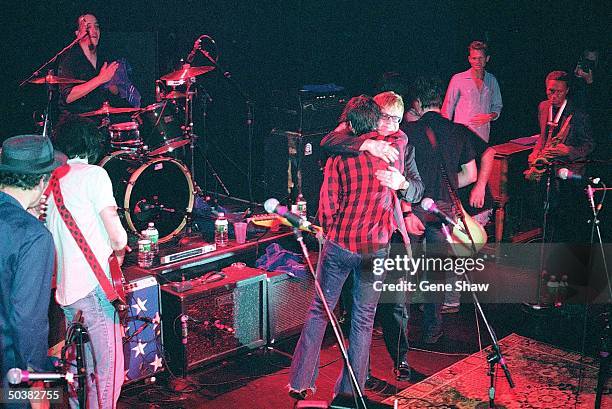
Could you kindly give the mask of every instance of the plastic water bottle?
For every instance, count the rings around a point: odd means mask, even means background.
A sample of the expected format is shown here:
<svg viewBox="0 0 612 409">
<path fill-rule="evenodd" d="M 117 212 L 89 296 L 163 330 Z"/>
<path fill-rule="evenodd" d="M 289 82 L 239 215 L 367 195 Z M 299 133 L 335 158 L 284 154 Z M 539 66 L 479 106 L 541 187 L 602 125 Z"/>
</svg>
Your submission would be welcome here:
<svg viewBox="0 0 612 409">
<path fill-rule="evenodd" d="M 148 227 L 145 232 L 146 232 L 146 236 L 151 242 L 151 250 L 154 255 L 157 255 L 159 251 L 159 247 L 158 243 L 159 237 L 159 233 L 157 229 L 155 227 L 153 222 L 149 222 Z"/>
<path fill-rule="evenodd" d="M 225 215 L 223 212 L 219 212 L 217 218 L 215 222 L 215 242 L 217 246 L 222 247 L 226 246 L 228 243 L 228 221 L 225 217 Z"/>
<path fill-rule="evenodd" d="M 138 240 L 138 266 L 144 268 L 151 267 L 153 263 L 153 253 L 151 250 L 151 240 L 147 238 L 142 239 Z"/>
<path fill-rule="evenodd" d="M 296 199 L 297 210 L 297 214 L 304 220 L 307 220 L 307 203 L 304 197 L 301 193 L 299 193 Z"/>
</svg>

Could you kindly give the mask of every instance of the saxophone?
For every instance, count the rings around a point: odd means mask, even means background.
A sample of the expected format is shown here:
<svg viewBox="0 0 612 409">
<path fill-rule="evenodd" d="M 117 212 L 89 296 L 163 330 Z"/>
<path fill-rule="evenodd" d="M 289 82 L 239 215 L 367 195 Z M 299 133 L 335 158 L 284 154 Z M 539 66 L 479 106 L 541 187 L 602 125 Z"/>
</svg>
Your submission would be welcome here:
<svg viewBox="0 0 612 409">
<path fill-rule="evenodd" d="M 569 132 L 569 124 L 573 114 L 570 114 L 565 120 L 560 130 L 556 135 L 552 136 L 554 128 L 553 126 L 549 124 L 548 136 L 545 145 L 541 150 L 539 156 L 529 163 L 529 168 L 523 172 L 526 179 L 532 181 L 539 181 L 552 163 L 552 160 L 557 156 L 547 153 L 547 149 L 554 148 L 558 145 L 565 143 Z"/>
</svg>

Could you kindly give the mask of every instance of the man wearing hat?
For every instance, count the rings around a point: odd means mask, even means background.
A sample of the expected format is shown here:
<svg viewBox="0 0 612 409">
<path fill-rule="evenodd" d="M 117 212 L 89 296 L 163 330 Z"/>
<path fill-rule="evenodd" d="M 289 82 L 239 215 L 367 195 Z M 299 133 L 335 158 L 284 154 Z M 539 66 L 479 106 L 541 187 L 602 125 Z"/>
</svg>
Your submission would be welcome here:
<svg viewBox="0 0 612 409">
<path fill-rule="evenodd" d="M 16 368 L 43 371 L 47 365 L 48 333 L 48 309 L 50 298 L 54 259 L 54 247 L 51 235 L 44 225 L 26 210 L 38 205 L 51 173 L 56 168 L 66 162 L 66 156 L 54 150 L 50 140 L 37 135 L 23 135 L 10 138 L 3 143 L 0 159 L 0 375 L 3 389 L 7 387 L 6 374 L 9 369 Z M 21 407 L 17 404 L 10 407 Z"/>
</svg>

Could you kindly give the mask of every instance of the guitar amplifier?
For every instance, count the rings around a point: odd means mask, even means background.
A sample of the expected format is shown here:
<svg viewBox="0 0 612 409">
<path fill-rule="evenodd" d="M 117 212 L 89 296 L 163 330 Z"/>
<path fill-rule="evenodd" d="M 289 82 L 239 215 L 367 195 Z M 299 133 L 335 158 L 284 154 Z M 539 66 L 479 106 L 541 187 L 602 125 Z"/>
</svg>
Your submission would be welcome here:
<svg viewBox="0 0 612 409">
<path fill-rule="evenodd" d="M 299 333 L 304 324 L 315 293 L 314 280 L 309 273 L 305 278 L 294 277 L 284 272 L 267 272 L 268 279 L 268 338 L 270 345 L 281 339 L 286 338 Z"/>
<path fill-rule="evenodd" d="M 126 278 L 127 282 L 124 287 L 129 308 L 126 322 L 124 326 L 123 347 L 125 366 L 125 383 L 131 383 L 153 375 L 158 372 L 162 371 L 165 365 L 162 337 L 160 298 L 160 289 L 156 279 L 150 275 L 126 272 Z"/>
<path fill-rule="evenodd" d="M 182 373 L 183 367 L 189 369 L 198 365 L 213 362 L 228 356 L 266 345 L 266 313 L 267 309 L 266 276 L 262 270 L 246 267 L 227 267 L 221 273 L 211 272 L 203 276 L 198 280 L 192 280 L 189 286 L 182 287 L 172 283 L 162 285 L 161 290 L 164 315 L 164 345 L 167 353 L 168 363 L 173 372 Z"/>
</svg>

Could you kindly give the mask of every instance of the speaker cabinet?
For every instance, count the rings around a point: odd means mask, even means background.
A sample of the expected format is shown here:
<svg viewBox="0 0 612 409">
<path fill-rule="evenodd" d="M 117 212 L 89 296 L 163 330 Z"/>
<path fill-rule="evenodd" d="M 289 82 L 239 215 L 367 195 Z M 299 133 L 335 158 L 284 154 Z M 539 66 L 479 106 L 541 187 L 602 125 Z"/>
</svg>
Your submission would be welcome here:
<svg viewBox="0 0 612 409">
<path fill-rule="evenodd" d="M 127 284 L 124 285 L 127 302 L 129 308 L 124 327 L 123 347 L 125 366 L 125 383 L 131 383 L 153 375 L 158 372 L 162 371 L 166 364 L 162 344 L 161 312 L 160 307 L 160 290 L 156 278 L 150 275 L 126 275 Z"/>
<path fill-rule="evenodd" d="M 320 147 L 321 140 L 329 131 L 324 131 L 316 133 L 305 133 L 273 129 L 265 142 L 265 180 L 267 197 L 274 197 L 284 203 L 290 202 L 295 204 L 295 199 L 301 191 L 307 202 L 309 216 L 315 216 L 318 206 L 320 188 L 323 180 L 324 156 Z"/>
<path fill-rule="evenodd" d="M 262 270 L 245 267 L 227 267 L 220 273 L 207 274 L 197 279 L 190 280 L 188 286 L 181 288 L 181 283 L 170 283 L 162 285 L 161 289 L 164 314 L 164 343 L 170 368 L 179 374 L 183 368 L 189 369 L 198 365 L 208 363 L 248 350 L 263 346 L 266 342 L 266 313 L 267 309 L 266 276 Z M 186 326 L 182 324 L 182 320 L 186 320 Z"/>
<path fill-rule="evenodd" d="M 314 286 L 314 281 L 310 274 L 303 278 L 293 277 L 285 272 L 267 272 L 268 278 L 268 325 L 269 343 L 272 344 L 277 341 L 296 334 L 300 332 L 307 316 L 309 308 L 312 302 L 315 291 Z"/>
</svg>

